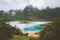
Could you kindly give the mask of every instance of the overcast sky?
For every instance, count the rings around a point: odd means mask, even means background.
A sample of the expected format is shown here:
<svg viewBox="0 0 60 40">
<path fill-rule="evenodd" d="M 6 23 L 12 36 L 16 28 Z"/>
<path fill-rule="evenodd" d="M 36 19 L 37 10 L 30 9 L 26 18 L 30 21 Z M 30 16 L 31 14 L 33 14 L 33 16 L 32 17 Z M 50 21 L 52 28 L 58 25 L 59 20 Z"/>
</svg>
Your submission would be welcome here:
<svg viewBox="0 0 60 40">
<path fill-rule="evenodd" d="M 26 5 L 30 5 L 30 4 L 34 6 L 35 7 L 39 8 L 40 9 L 44 8 L 48 6 L 52 8 L 59 7 L 60 7 L 60 0 L 0 0 L 0 10 L 4 10 L 15 9 L 24 9 Z"/>
</svg>

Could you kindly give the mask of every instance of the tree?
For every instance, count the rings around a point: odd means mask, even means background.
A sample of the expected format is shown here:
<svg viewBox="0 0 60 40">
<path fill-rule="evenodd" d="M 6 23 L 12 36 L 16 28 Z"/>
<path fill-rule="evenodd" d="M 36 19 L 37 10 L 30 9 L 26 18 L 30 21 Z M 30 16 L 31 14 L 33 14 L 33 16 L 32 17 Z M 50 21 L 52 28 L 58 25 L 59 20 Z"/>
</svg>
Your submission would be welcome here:
<svg viewBox="0 0 60 40">
<path fill-rule="evenodd" d="M 41 35 L 41 36 L 40 40 L 60 40 L 60 18 L 56 19 L 55 19 L 53 23 L 49 25 L 45 25 L 47 26 L 42 30 Z"/>
<path fill-rule="evenodd" d="M 19 32 L 15 30 L 18 30 L 16 28 L 9 25 L 2 21 L 0 21 L 0 40 L 6 40 L 10 39 L 14 34 L 15 36 L 17 32 L 18 33 Z"/>
</svg>

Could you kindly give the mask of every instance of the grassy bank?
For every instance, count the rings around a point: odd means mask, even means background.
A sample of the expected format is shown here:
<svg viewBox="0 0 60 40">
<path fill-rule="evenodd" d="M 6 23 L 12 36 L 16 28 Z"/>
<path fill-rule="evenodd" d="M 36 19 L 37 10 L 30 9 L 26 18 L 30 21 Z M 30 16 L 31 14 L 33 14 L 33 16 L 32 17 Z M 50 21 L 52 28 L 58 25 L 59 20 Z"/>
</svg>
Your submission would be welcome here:
<svg viewBox="0 0 60 40">
<path fill-rule="evenodd" d="M 9 39 L 10 40 L 28 40 L 30 39 L 26 36 L 24 36 L 14 35 L 13 38 Z"/>
</svg>

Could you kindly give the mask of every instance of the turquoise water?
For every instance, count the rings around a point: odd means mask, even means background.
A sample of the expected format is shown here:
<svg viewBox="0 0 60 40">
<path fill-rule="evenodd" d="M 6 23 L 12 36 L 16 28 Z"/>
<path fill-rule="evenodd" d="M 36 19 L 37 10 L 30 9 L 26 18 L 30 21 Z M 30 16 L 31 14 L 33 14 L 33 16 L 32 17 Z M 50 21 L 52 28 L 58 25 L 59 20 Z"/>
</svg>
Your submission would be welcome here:
<svg viewBox="0 0 60 40">
<path fill-rule="evenodd" d="M 16 28 L 20 28 L 24 34 L 25 33 L 28 32 L 26 33 L 31 33 L 32 32 L 33 33 L 39 31 L 41 31 L 43 28 L 44 24 L 50 23 L 52 22 L 30 22 L 26 24 L 24 23 L 20 23 L 20 21 L 11 21 L 13 22 L 8 22 L 6 23 L 14 27 L 16 26 Z"/>
<path fill-rule="evenodd" d="M 37 25 L 33 26 L 24 28 L 24 31 L 33 31 L 38 30 L 42 30 L 43 26 L 41 25 Z"/>
</svg>

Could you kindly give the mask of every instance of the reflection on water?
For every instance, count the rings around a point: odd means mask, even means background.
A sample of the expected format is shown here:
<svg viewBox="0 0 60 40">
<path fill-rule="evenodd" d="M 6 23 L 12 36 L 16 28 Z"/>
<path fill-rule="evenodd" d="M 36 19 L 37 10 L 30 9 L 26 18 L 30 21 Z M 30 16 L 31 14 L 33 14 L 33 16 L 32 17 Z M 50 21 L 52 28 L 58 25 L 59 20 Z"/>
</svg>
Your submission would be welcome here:
<svg viewBox="0 0 60 40">
<path fill-rule="evenodd" d="M 27 33 L 32 32 L 39 31 L 43 28 L 42 24 L 43 25 L 47 23 L 50 23 L 48 22 L 35 22 L 23 23 L 18 22 L 20 21 L 15 21 L 13 22 L 9 22 L 10 25 L 14 27 L 16 26 L 16 27 L 21 29 L 23 33 L 24 32 L 29 32 Z"/>
</svg>

